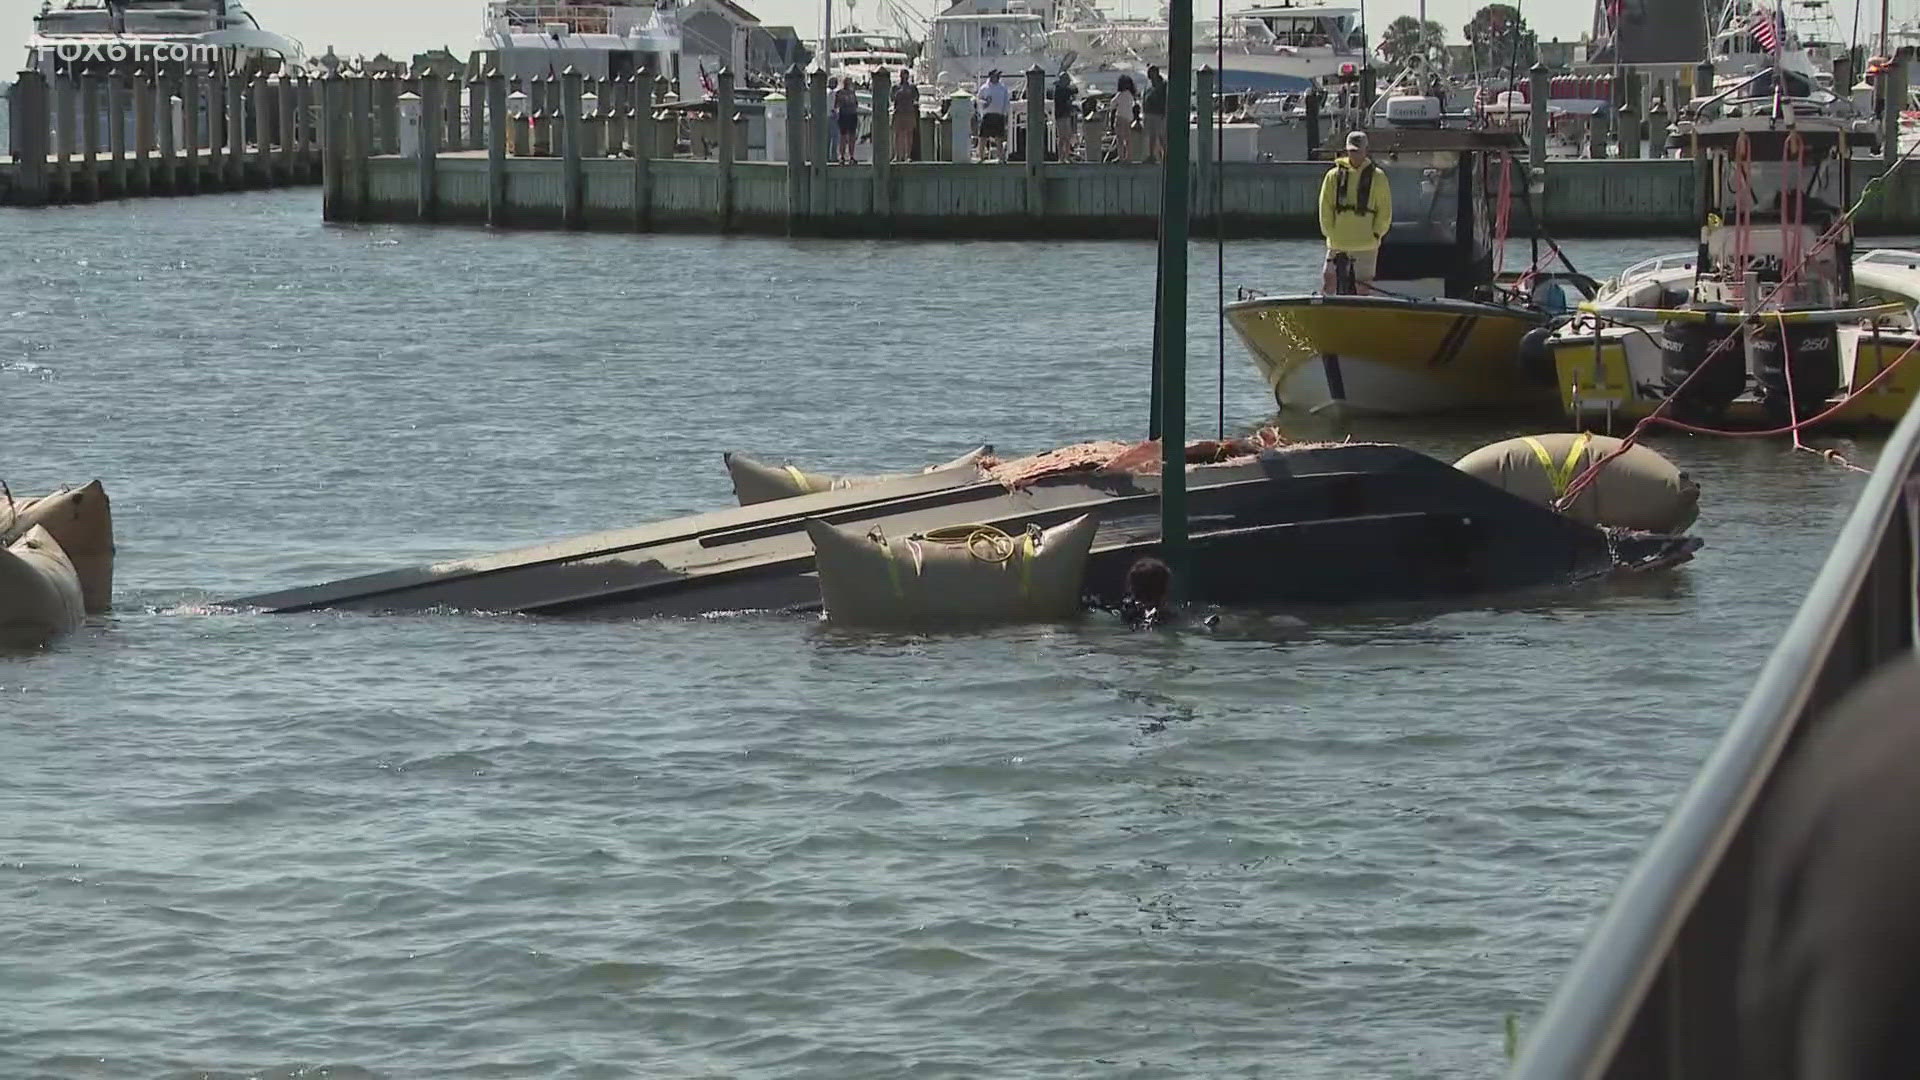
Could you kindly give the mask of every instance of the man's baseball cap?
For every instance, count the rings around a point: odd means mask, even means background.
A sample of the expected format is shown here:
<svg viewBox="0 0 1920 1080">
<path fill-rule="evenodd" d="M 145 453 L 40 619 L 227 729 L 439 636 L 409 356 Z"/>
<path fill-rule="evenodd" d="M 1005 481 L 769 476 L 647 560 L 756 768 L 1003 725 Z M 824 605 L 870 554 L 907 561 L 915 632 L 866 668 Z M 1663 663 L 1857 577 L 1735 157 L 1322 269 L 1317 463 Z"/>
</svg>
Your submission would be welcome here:
<svg viewBox="0 0 1920 1080">
<path fill-rule="evenodd" d="M 1364 131 L 1353 131 L 1346 138 L 1345 147 L 1350 150 L 1357 149 L 1365 151 L 1368 147 L 1368 137 Z"/>
</svg>

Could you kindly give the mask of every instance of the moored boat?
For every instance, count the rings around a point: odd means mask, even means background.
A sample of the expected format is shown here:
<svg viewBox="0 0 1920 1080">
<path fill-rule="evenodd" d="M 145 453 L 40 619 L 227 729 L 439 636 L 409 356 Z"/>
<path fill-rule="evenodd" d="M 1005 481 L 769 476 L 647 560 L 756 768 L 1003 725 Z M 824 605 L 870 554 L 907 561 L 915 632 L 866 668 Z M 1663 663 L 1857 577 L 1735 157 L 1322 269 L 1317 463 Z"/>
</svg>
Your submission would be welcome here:
<svg viewBox="0 0 1920 1080">
<path fill-rule="evenodd" d="M 1920 302 L 1920 253 L 1889 250 L 1857 252 L 1846 212 L 1854 148 L 1871 146 L 1875 135 L 1864 122 L 1783 102 L 1774 107 L 1687 119 L 1675 131 L 1676 144 L 1699 149 L 1704 218 L 1697 250 L 1657 257 L 1631 267 L 1563 325 L 1524 361 L 1540 383 L 1558 385 L 1564 409 L 1580 425 L 1609 426 L 1637 422 L 1662 409 L 1675 421 L 1708 427 L 1783 428 L 1821 423 L 1891 423 L 1904 414 L 1920 387 L 1920 363 L 1906 362 L 1917 345 L 1913 308 Z"/>
<path fill-rule="evenodd" d="M 1537 275 L 1520 288 L 1498 276 L 1496 263 L 1505 217 L 1498 207 L 1521 171 L 1511 157 L 1523 144 L 1516 132 L 1425 127 L 1387 127 L 1371 133 L 1373 161 L 1385 171 L 1393 197 L 1394 219 L 1379 252 L 1378 279 L 1366 294 L 1243 295 L 1225 311 L 1281 407 L 1362 415 L 1409 415 L 1471 409 L 1551 406 L 1552 388 L 1520 379 L 1515 357 L 1523 335 L 1551 320 L 1567 283 L 1584 292 L 1589 284 L 1575 275 Z"/>
</svg>

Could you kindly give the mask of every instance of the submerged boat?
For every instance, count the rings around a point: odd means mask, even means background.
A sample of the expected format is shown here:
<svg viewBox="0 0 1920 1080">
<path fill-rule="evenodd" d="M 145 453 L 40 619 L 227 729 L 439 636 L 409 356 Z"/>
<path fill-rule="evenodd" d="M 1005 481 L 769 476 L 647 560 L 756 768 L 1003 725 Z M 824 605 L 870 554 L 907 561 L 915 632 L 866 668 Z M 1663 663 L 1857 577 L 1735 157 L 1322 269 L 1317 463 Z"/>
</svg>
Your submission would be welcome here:
<svg viewBox="0 0 1920 1080">
<path fill-rule="evenodd" d="M 1476 408 L 1551 407 L 1552 388 L 1519 379 L 1515 359 L 1522 337 L 1569 307 L 1567 285 L 1585 293 L 1591 284 L 1575 275 L 1536 275 L 1520 290 L 1496 275 L 1501 195 L 1511 196 L 1510 184 L 1523 181 L 1513 157 L 1525 144 L 1517 132 L 1390 125 L 1370 133 L 1372 159 L 1386 173 L 1393 199 L 1393 222 L 1380 250 L 1377 279 L 1370 293 L 1356 295 L 1315 293 L 1269 296 L 1242 290 L 1242 299 L 1226 306 L 1227 317 L 1283 408 L 1362 415 L 1410 415 Z"/>
<path fill-rule="evenodd" d="M 1845 219 L 1851 188 L 1852 151 L 1876 141 L 1869 124 L 1780 98 L 1681 122 L 1673 137 L 1680 146 L 1696 147 L 1705 167 L 1698 170 L 1705 213 L 1697 250 L 1649 259 L 1630 268 L 1552 334 L 1526 361 L 1538 385 L 1558 385 L 1566 413 L 1581 425 L 1609 426 L 1639 420 L 1662 408 L 1677 421 L 1704 426 L 1783 428 L 1808 422 L 1889 423 L 1903 416 L 1920 387 L 1920 362 L 1903 362 L 1917 343 L 1913 311 L 1920 298 L 1920 252 L 1855 250 L 1852 227 Z"/>
<path fill-rule="evenodd" d="M 853 530 L 881 529 L 890 537 L 976 524 L 1019 535 L 1029 524 L 1045 528 L 1093 514 L 1099 523 L 1087 574 L 1086 591 L 1107 601 L 1118 601 L 1127 569 L 1135 559 L 1160 548 L 1160 484 L 1155 443 L 1094 460 L 1065 453 L 1051 466 L 957 483 L 951 474 L 909 475 L 867 486 L 809 494 L 487 556 L 372 575 L 223 602 L 232 607 L 283 613 L 330 609 L 419 612 L 439 608 L 559 616 L 697 616 L 750 610 L 817 610 L 820 592 L 806 526 L 810 519 Z M 1684 562 L 1696 542 L 1674 537 L 1622 533 L 1585 525 L 1478 480 L 1438 460 L 1390 444 L 1282 445 L 1187 469 L 1192 561 L 1190 596 L 1197 601 L 1245 603 L 1443 597 L 1561 582 L 1623 566 Z M 1188 457 L 1213 462 L 1219 448 L 1200 443 Z"/>
</svg>

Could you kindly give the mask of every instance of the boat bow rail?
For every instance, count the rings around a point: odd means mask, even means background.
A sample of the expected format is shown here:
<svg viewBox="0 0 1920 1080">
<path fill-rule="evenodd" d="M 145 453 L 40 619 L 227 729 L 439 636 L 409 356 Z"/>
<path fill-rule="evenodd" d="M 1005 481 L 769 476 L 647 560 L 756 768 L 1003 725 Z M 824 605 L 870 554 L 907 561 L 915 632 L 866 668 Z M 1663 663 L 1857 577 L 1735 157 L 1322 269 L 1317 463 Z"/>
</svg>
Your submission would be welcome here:
<svg viewBox="0 0 1920 1080">
<path fill-rule="evenodd" d="M 1920 535 L 1920 409 L 1902 419 L 1822 569 L 1741 710 L 1601 918 L 1537 1026 L 1527 1034 L 1512 1076 L 1532 1080 L 1587 1078 L 1679 1080 L 1737 1075 L 1742 1038 L 1735 1010 L 1740 951 L 1747 923 L 1749 885 L 1756 863 L 1756 824 L 1778 793 L 1777 778 L 1843 695 L 1880 666 L 1912 651 L 1916 634 L 1916 541 Z"/>
</svg>

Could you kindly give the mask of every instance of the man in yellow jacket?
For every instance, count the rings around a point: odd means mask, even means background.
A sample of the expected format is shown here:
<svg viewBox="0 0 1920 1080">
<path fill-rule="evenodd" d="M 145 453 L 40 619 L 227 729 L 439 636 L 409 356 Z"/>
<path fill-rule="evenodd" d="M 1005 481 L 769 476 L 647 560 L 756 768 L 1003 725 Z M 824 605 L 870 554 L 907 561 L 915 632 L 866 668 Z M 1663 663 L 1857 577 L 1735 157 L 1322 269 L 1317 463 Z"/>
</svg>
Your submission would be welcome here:
<svg viewBox="0 0 1920 1080">
<path fill-rule="evenodd" d="M 1319 224 L 1329 249 L 1323 271 L 1323 293 L 1341 292 L 1337 269 L 1342 255 L 1351 263 L 1354 292 L 1364 292 L 1376 275 L 1378 249 L 1393 220 L 1391 194 L 1385 171 L 1369 161 L 1366 133 L 1355 130 L 1346 139 L 1346 156 L 1337 160 L 1322 181 L 1319 202 Z"/>
</svg>

